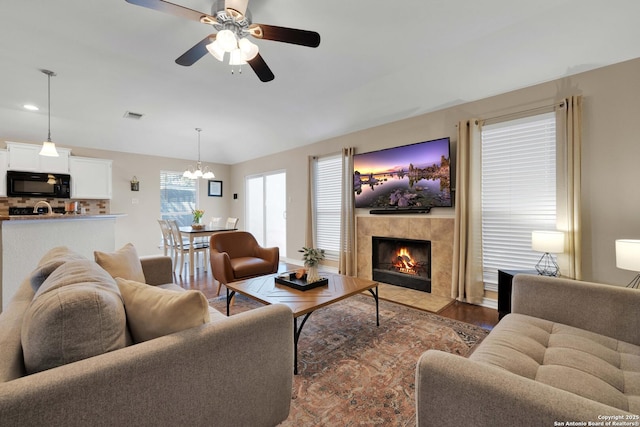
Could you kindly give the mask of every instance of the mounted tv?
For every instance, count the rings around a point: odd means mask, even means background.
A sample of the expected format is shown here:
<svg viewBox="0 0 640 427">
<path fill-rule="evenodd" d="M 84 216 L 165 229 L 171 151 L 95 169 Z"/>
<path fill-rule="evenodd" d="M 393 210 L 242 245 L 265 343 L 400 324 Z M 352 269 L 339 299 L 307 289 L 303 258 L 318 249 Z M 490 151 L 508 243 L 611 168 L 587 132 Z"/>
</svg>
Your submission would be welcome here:
<svg viewBox="0 0 640 427">
<path fill-rule="evenodd" d="M 354 183 L 355 207 L 372 209 L 370 213 L 427 212 L 433 207 L 452 207 L 450 176 L 450 141 L 447 137 L 439 139 L 354 155 Z"/>
</svg>

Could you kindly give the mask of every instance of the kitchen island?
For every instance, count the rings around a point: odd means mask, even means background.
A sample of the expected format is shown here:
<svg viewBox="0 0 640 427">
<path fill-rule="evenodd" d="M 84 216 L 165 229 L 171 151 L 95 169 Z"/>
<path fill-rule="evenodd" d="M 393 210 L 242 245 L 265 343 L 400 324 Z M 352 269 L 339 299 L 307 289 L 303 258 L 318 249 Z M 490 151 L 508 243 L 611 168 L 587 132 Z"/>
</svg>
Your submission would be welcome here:
<svg viewBox="0 0 640 427">
<path fill-rule="evenodd" d="M 52 215 L 12 215 L 0 216 L 0 262 L 1 278 L 0 287 L 1 291 L 0 296 L 3 310 L 16 291 L 20 284 L 35 268 L 38 262 L 47 251 L 58 246 L 66 246 L 89 259 L 93 259 L 94 250 L 113 252 L 115 248 L 115 223 L 117 219 L 125 214 L 98 214 L 94 215 L 60 214 Z"/>
</svg>

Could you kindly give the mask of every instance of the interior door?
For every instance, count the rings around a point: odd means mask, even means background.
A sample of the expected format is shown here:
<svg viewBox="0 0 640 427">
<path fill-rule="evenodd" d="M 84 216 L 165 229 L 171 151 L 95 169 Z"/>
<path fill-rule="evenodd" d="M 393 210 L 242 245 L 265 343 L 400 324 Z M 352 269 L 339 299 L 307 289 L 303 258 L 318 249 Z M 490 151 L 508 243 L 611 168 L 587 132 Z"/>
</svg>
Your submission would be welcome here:
<svg viewBox="0 0 640 427">
<path fill-rule="evenodd" d="M 253 234 L 261 246 L 268 247 L 278 246 L 281 256 L 285 256 L 286 252 L 286 172 L 278 171 L 257 175 L 253 175 L 246 178 L 246 193 L 245 212 L 247 230 Z"/>
</svg>

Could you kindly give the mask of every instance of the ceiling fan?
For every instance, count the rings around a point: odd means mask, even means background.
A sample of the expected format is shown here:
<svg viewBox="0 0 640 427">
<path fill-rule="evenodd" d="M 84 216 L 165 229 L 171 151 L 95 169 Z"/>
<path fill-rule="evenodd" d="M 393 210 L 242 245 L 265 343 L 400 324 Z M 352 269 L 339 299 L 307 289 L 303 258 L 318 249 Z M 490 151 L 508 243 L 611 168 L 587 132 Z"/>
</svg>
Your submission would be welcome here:
<svg viewBox="0 0 640 427">
<path fill-rule="evenodd" d="M 248 63 L 261 81 L 266 82 L 273 80 L 274 75 L 260 54 L 258 47 L 247 38 L 250 35 L 258 39 L 270 40 L 310 47 L 317 47 L 320 43 L 320 35 L 316 32 L 304 30 L 253 23 L 251 14 L 247 7 L 249 0 L 217 0 L 212 7 L 211 15 L 162 0 L 125 0 L 129 3 L 214 26 L 218 33 L 210 34 L 175 60 L 178 65 L 189 66 L 193 64 L 209 52 L 219 61 L 223 61 L 225 53 L 229 53 L 229 63 L 233 66 Z"/>
</svg>

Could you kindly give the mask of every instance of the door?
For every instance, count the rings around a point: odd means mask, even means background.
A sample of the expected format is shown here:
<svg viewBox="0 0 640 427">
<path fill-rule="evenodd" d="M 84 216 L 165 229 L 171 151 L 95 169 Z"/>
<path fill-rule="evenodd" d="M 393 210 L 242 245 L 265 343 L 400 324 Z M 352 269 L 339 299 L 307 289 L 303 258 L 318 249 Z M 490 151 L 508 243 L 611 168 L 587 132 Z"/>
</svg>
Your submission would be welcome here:
<svg viewBox="0 0 640 427">
<path fill-rule="evenodd" d="M 286 172 L 279 171 L 246 177 L 246 197 L 245 206 L 246 230 L 254 235 L 259 244 L 264 247 L 278 247 L 282 256 L 286 256 Z"/>
</svg>

